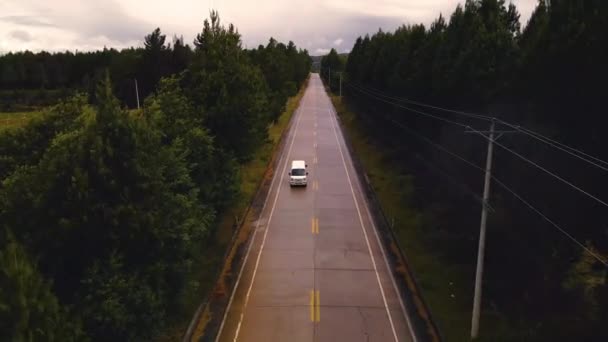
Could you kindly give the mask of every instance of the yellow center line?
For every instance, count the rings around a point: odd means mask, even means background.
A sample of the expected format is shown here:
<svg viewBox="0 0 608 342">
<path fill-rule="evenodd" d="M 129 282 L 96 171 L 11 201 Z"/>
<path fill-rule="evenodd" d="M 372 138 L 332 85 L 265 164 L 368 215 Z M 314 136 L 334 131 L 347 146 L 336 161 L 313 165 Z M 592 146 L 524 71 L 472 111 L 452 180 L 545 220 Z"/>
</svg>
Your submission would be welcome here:
<svg viewBox="0 0 608 342">
<path fill-rule="evenodd" d="M 311 221 L 311 228 L 312 234 L 318 234 L 319 232 L 319 227 L 318 218 L 314 218 L 314 216 Z"/>
<path fill-rule="evenodd" d="M 316 290 L 310 290 L 310 318 L 311 322 L 320 322 L 320 291 Z"/>
<path fill-rule="evenodd" d="M 319 231 L 318 218 L 313 217 L 311 221 L 311 230 L 313 234 L 318 234 Z"/>
<path fill-rule="evenodd" d="M 312 290 L 310 292 L 310 319 L 313 323 L 315 320 L 315 292 L 316 291 Z"/>
<path fill-rule="evenodd" d="M 320 322 L 320 291 L 317 290 L 316 293 L 316 299 L 315 316 L 315 322 Z"/>
</svg>

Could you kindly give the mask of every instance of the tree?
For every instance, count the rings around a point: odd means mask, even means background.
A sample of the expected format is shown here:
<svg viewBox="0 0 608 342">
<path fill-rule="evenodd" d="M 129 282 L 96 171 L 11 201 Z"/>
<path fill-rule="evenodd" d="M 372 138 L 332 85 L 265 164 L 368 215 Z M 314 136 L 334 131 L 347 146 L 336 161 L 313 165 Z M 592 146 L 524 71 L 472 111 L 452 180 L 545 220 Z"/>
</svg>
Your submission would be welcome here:
<svg viewBox="0 0 608 342">
<path fill-rule="evenodd" d="M 344 64 L 338 55 L 337 51 L 332 48 L 328 55 L 324 56 L 321 60 L 321 67 L 322 65 L 321 75 L 325 77 L 326 81 L 329 81 L 329 76 L 333 80 L 331 81 L 332 85 L 336 85 L 336 80 L 338 80 L 337 74 L 341 72 L 344 68 Z"/>
<path fill-rule="evenodd" d="M 259 69 L 252 65 L 241 47 L 240 35 L 232 24 L 227 29 L 221 25 L 217 12 L 211 12 L 210 21 L 205 19 L 203 31 L 198 34 L 194 43 L 196 47 L 193 63 L 188 69 L 184 81 L 187 89 L 191 89 L 188 95 L 195 105 L 205 108 L 206 112 L 204 120 L 211 132 L 215 137 L 218 145 L 234 155 L 241 161 L 250 158 L 254 150 L 264 142 L 267 137 L 267 126 L 271 118 L 267 110 L 267 104 L 266 85 Z"/>
<path fill-rule="evenodd" d="M 198 189 L 191 180 L 187 163 L 176 147 L 162 145 L 160 133 L 143 120 L 132 117 L 120 109 L 117 99 L 112 95 L 108 76 L 97 89 L 99 104 L 94 114 L 84 117 L 79 128 L 57 134 L 37 165 L 16 171 L 3 182 L 1 221 L 30 249 L 36 251 L 43 275 L 55 278 L 54 291 L 63 303 L 74 303 L 76 311 L 80 313 L 87 333 L 94 339 L 149 339 L 162 328 L 168 314 L 175 304 L 174 300 L 186 285 L 185 279 L 194 248 L 204 239 L 214 213 L 198 202 Z M 114 297 L 118 306 L 107 301 Z"/>
<path fill-rule="evenodd" d="M 608 1 L 586 1 L 541 0 L 522 32 L 517 7 L 502 0 L 469 0 L 455 8 L 447 24 L 441 15 L 428 29 L 421 25 L 405 25 L 392 32 L 379 32 L 356 39 L 346 66 L 348 81 L 388 95 L 431 104 L 436 107 L 459 109 L 482 113 L 524 125 L 594 156 L 607 159 L 605 135 L 600 131 L 606 124 L 603 89 L 607 82 L 608 36 Z M 487 254 L 483 296 L 490 298 L 494 309 L 515 325 L 522 325 L 512 340 L 531 339 L 525 331 L 531 331 L 534 340 L 578 339 L 603 340 L 599 327 L 607 323 L 601 304 L 606 298 L 605 273 L 575 246 L 555 233 L 508 192 L 500 188 L 492 190 L 494 213 L 490 217 L 492 230 L 487 243 L 494 248 Z M 458 161 L 395 125 L 394 120 L 478 165 L 482 165 L 487 141 L 466 138 L 459 127 L 418 114 L 423 112 L 452 119 L 472 127 L 483 127 L 484 123 L 406 101 L 403 105 L 412 109 L 397 108 L 349 87 L 345 100 L 356 111 L 358 123 L 383 150 L 392 164 L 413 179 L 414 196 L 411 200 L 424 218 L 419 227 L 433 254 L 440 250 L 442 263 L 459 267 L 462 274 L 472 272 L 473 261 L 465 255 L 476 248 L 471 242 L 477 239 L 478 212 L 463 200 L 463 192 L 449 190 L 449 182 L 437 180 L 435 166 L 479 193 L 479 174 L 473 174 Z M 595 202 L 580 202 L 570 191 L 499 151 L 493 175 L 553 220 L 566 227 L 569 233 L 579 240 L 588 240 L 600 256 L 608 251 L 604 216 Z M 539 145 L 537 140 L 517 138 L 504 143 L 517 152 L 601 196 L 607 187 L 602 171 L 583 167 L 551 149 Z M 502 339 L 496 332 L 486 332 L 488 340 Z M 538 326 L 521 324 L 522 320 L 539 322 Z M 554 305 L 556 298 L 560 298 L 560 308 Z"/>
<path fill-rule="evenodd" d="M 61 307 L 57 299 L 52 293 L 50 284 L 41 276 L 35 265 L 22 246 L 9 237 L 8 241 L 0 251 L 0 336 L 3 340 L 18 341 L 31 341 L 35 340 L 56 341 L 81 341 L 85 339 L 78 322 L 72 322 L 65 309 Z"/>
<path fill-rule="evenodd" d="M 238 166 L 232 158 L 216 144 L 214 139 L 208 129 L 204 126 L 202 108 L 197 108 L 187 96 L 185 91 L 179 85 L 180 79 L 175 77 L 162 80 L 156 95 L 150 98 L 146 104 L 147 114 L 151 123 L 163 133 L 163 140 L 165 144 L 173 146 L 187 161 L 191 178 L 200 190 L 199 197 L 201 203 L 220 212 L 231 202 L 238 190 Z"/>
</svg>

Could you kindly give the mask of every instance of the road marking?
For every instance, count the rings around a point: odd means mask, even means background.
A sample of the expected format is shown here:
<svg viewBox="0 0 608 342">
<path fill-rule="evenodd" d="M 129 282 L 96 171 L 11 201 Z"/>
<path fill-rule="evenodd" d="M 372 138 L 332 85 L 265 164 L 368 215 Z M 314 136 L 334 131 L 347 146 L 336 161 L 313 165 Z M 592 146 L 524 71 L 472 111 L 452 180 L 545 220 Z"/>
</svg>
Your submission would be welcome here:
<svg viewBox="0 0 608 342">
<path fill-rule="evenodd" d="M 314 290 L 310 290 L 310 318 L 311 322 L 315 322 L 315 292 Z"/>
<path fill-rule="evenodd" d="M 271 209 L 259 252 L 258 253 L 250 285 L 247 291 L 241 315 L 240 316 L 233 341 L 237 341 L 244 316 L 244 313 L 246 309 L 257 271 L 262 253 L 270 226 L 271 221 L 281 188 L 279 184 Z M 284 176 L 294 143 L 297 132 L 302 115 L 300 110 L 297 111 L 298 118 L 293 134 L 291 143 L 288 149 L 280 179 L 280 184 L 283 182 Z M 220 329 L 216 338 L 216 342 L 219 341 L 221 334 L 231 303 L 230 303 L 226 310 L 224 316 Z M 244 260 L 243 265 L 239 274 L 239 280 L 243 270 L 246 260 Z M 231 299 L 234 297 L 234 293 L 236 293 L 238 283 L 237 281 Z M 248 249 L 247 257 L 250 249 Z M 253 245 L 253 238 L 251 243 Z M 257 225 L 256 230 L 257 232 Z"/>
<path fill-rule="evenodd" d="M 377 227 L 376 227 L 371 213 L 368 205 L 365 205 L 365 208 L 374 232 L 375 237 L 383 257 L 387 271 L 388 271 L 393 287 L 399 299 L 400 306 L 404 317 L 408 326 L 411 337 L 413 342 L 417 342 L 418 340 L 414 331 L 409 317 L 406 310 L 404 302 L 393 275 L 390 271 L 390 267 L 386 253 L 382 244 L 379 236 Z M 337 126 L 337 117 L 334 111 L 330 111 L 333 115 L 333 117 Z M 360 183 L 356 183 L 361 193 L 363 193 Z M 365 198 L 362 199 L 365 201 Z M 334 130 L 335 133 L 335 127 Z M 350 177 L 349 180 L 350 183 Z"/>
<path fill-rule="evenodd" d="M 375 260 L 364 224 L 362 216 L 356 196 L 354 190 L 348 169 L 337 133 L 335 125 L 332 119 L 332 126 L 341 157 L 345 171 L 346 171 L 348 183 L 350 188 L 358 215 L 360 223 L 364 236 L 368 249 L 379 287 L 383 301 L 386 312 L 388 317 L 392 332 L 395 341 L 398 341 L 398 339 L 396 331 L 390 311 L 388 307 L 388 304 L 377 268 Z M 328 110 L 331 116 L 332 112 L 329 108 Z"/>
<path fill-rule="evenodd" d="M 226 319 L 235 296 L 237 290 L 241 280 L 244 269 L 250 254 L 251 249 L 255 241 L 259 228 L 262 216 L 261 214 L 256 224 L 254 234 L 248 246 L 245 256 L 235 283 L 235 286 L 232 292 L 221 322 L 215 341 L 218 342 L 222 334 Z M 262 208 L 261 213 L 263 213 L 267 205 L 269 197 L 271 196 L 267 195 L 265 199 Z M 269 189 L 269 195 L 277 179 L 277 177 L 273 177 Z M 282 155 L 279 159 L 279 166 L 286 157 Z M 240 314 L 240 320 L 244 319 L 243 318 L 243 313 Z"/>
<path fill-rule="evenodd" d="M 310 318 L 311 322 L 316 323 L 320 322 L 320 291 L 316 290 L 310 290 Z"/>
<path fill-rule="evenodd" d="M 314 234 L 318 234 L 319 232 L 319 227 L 318 218 L 313 217 L 311 220 L 311 232 Z"/>
<path fill-rule="evenodd" d="M 320 322 L 320 292 L 318 289 L 316 292 L 316 300 L 315 317 L 315 322 Z"/>
</svg>

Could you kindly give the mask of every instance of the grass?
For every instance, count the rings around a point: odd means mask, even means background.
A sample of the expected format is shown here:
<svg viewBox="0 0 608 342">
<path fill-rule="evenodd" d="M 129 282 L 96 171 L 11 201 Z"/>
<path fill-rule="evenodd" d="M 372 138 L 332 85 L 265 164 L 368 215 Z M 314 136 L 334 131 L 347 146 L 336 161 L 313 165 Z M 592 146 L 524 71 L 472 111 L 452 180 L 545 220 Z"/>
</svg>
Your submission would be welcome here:
<svg viewBox="0 0 608 342">
<path fill-rule="evenodd" d="M 268 141 L 256 151 L 252 159 L 240 167 L 241 178 L 240 192 L 233 205 L 220 216 L 214 240 L 207 246 L 200 256 L 196 266 L 197 270 L 193 276 L 196 280 L 192 289 L 184 296 L 184 310 L 176 320 L 177 324 L 171 327 L 170 331 L 159 340 L 164 341 L 171 341 L 180 340 L 187 327 L 191 318 L 201 301 L 213 290 L 219 271 L 223 265 L 225 253 L 229 247 L 238 222 L 244 219 L 247 209 L 255 196 L 259 185 L 265 174 L 279 141 L 299 103 L 307 86 L 303 86 L 297 95 L 288 99 L 285 110 L 274 124 L 270 125 L 268 129 Z M 203 322 L 207 313 L 203 314 L 193 335 L 193 340 L 198 340 L 202 331 Z"/>
<path fill-rule="evenodd" d="M 25 112 L 0 112 L 0 130 L 10 128 L 14 128 L 23 126 L 33 118 L 37 117 L 41 115 L 41 111 L 29 111 Z"/>
<path fill-rule="evenodd" d="M 255 195 L 259 184 L 266 171 L 274 150 L 299 103 L 304 92 L 304 88 L 295 96 L 289 99 L 286 105 L 286 109 L 274 124 L 270 125 L 268 129 L 268 141 L 256 151 L 252 159 L 241 167 L 241 178 L 240 193 L 233 207 L 224 216 L 226 222 L 220 226 L 217 237 L 220 244 L 224 244 L 230 241 L 233 232 L 232 225 L 235 217 L 242 219 L 247 208 Z"/>
<path fill-rule="evenodd" d="M 472 301 L 473 277 L 467 270 L 470 266 L 465 267 L 445 261 L 425 237 L 423 229 L 423 216 L 410 203 L 415 200 L 413 181 L 406 170 L 402 169 L 391 160 L 395 157 L 391 150 L 378 144 L 367 132 L 366 128 L 361 126 L 352 110 L 337 97 L 331 97 L 355 152 L 367 173 L 383 209 L 390 221 L 394 222 L 394 228 L 398 242 L 405 254 L 422 291 L 422 295 L 445 341 L 470 341 L 470 332 Z M 508 331 L 507 323 L 498 315 L 486 314 L 482 318 L 483 330 L 494 336 L 499 336 Z M 486 340 L 497 340 L 486 336 Z"/>
</svg>

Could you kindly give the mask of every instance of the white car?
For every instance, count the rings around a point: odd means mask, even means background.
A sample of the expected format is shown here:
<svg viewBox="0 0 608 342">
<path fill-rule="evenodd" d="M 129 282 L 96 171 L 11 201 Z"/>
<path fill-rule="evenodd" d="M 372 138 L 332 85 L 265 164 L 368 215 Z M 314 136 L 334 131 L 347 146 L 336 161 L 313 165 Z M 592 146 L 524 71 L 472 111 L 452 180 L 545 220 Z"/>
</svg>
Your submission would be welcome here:
<svg viewBox="0 0 608 342">
<path fill-rule="evenodd" d="M 290 178 L 289 180 L 290 186 L 307 186 L 307 177 L 308 173 L 306 170 L 307 165 L 306 165 L 305 161 L 301 160 L 294 160 L 291 165 L 291 169 L 289 173 Z"/>
</svg>

